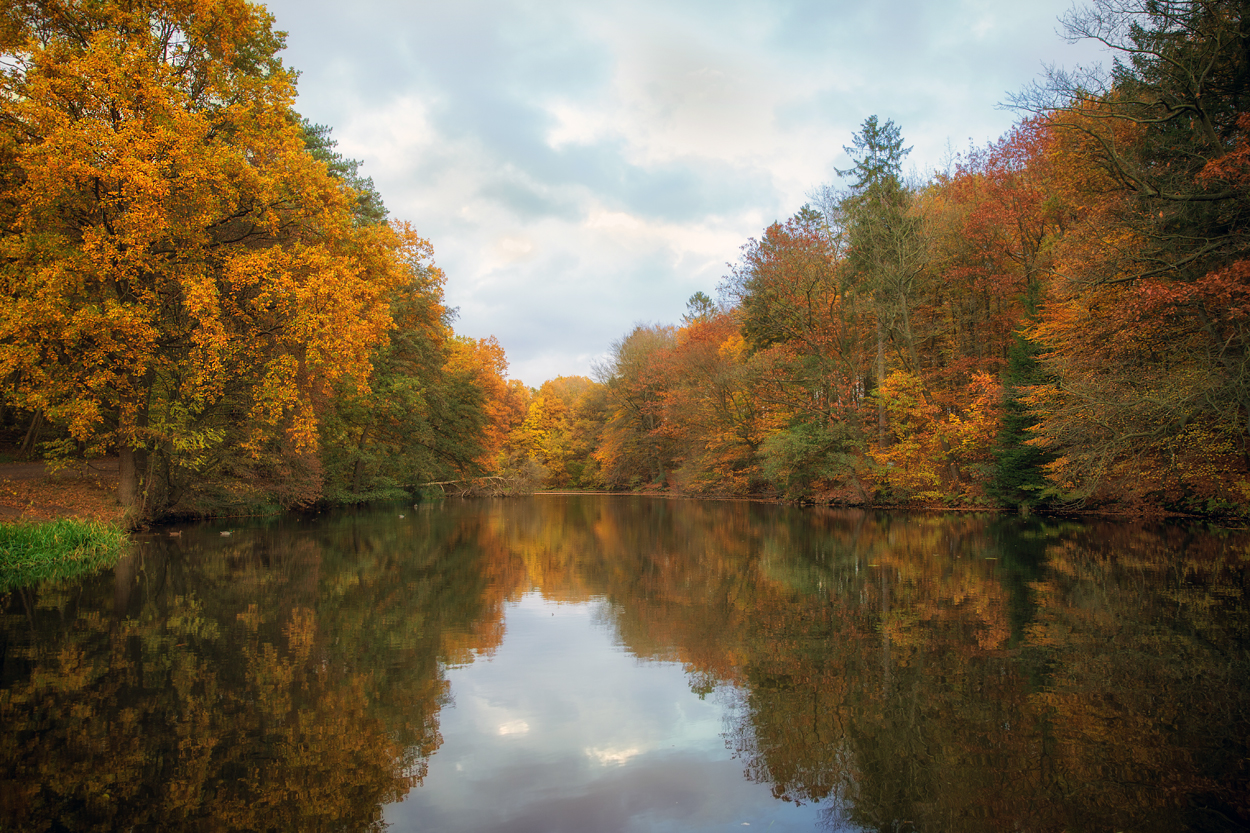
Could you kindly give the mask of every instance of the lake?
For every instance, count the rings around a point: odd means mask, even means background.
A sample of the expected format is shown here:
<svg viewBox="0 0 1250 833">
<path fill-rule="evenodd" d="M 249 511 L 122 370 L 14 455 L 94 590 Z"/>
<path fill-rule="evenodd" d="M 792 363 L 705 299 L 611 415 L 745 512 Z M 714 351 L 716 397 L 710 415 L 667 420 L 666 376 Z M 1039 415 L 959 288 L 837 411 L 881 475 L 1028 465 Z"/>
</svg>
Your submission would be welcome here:
<svg viewBox="0 0 1250 833">
<path fill-rule="evenodd" d="M 1250 828 L 1250 615 L 1246 603 L 1250 534 L 1191 524 L 1151 525 L 971 514 L 908 514 L 623 496 L 535 496 L 183 526 L 142 537 L 114 570 L 80 581 L 0 595 L 0 830 L 536 831 L 1228 831 Z"/>
</svg>

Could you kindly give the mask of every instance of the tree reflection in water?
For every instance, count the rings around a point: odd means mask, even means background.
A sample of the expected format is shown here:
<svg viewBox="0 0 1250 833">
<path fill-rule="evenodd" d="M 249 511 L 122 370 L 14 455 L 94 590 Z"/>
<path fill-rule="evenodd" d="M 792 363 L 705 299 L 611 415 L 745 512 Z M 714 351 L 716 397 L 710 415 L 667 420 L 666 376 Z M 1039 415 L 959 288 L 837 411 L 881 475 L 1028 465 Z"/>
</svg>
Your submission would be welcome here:
<svg viewBox="0 0 1250 833">
<path fill-rule="evenodd" d="M 1246 594 L 1247 537 L 1241 533 L 976 516 L 918 516 L 631 498 L 538 496 L 514 501 L 447 503 L 409 514 L 374 512 L 240 531 L 225 539 L 210 527 L 145 541 L 111 576 L 12 593 L 3 599 L 0 825 L 7 829 L 369 829 L 381 825 L 381 807 L 418 787 L 439 741 L 438 713 L 449 697 L 442 670 L 490 654 L 503 638 L 504 602 L 534 590 L 553 601 L 604 600 L 619 641 L 641 659 L 681 662 L 694 693 L 726 692 L 725 743 L 751 780 L 769 784 L 777 799 L 823 805 L 829 827 L 887 830 L 1233 830 L 1250 824 L 1250 667 Z"/>
<path fill-rule="evenodd" d="M 112 579 L 26 589 L 3 600 L 4 657 L 0 712 L 3 723 L 0 828 L 18 830 L 216 829 L 363 830 L 379 826 L 381 804 L 399 799 L 423 778 L 428 757 L 439 743 L 437 714 L 447 695 L 439 662 L 491 631 L 501 612 L 491 605 L 490 575 L 471 522 L 427 511 L 424 525 L 400 527 L 348 516 L 303 533 L 294 523 L 221 537 L 215 530 L 186 530 L 180 538 L 149 537 L 117 568 Z"/>
</svg>

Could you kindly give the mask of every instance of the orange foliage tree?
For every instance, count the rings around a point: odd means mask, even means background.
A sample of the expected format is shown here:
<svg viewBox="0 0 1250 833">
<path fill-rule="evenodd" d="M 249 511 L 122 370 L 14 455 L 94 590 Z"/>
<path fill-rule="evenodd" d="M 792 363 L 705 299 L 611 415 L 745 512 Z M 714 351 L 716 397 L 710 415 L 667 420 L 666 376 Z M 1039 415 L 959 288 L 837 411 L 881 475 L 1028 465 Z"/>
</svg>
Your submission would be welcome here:
<svg viewBox="0 0 1250 833">
<path fill-rule="evenodd" d="M 405 231 L 353 221 L 357 195 L 308 153 L 292 104 L 295 77 L 275 56 L 284 44 L 264 8 L 240 0 L 144 3 L 19 3 L 6 9 L 0 33 L 7 70 L 0 77 L 0 94 L 6 102 L 0 137 L 0 371 L 20 405 L 64 426 L 73 443 L 93 454 L 116 448 L 121 457 L 120 499 L 141 514 L 153 514 L 177 499 L 181 483 L 227 465 L 222 449 L 242 451 L 228 464 L 250 470 L 255 477 L 303 482 L 285 496 L 289 503 L 316 497 L 319 408 L 342 379 L 363 383 L 370 371 L 370 355 L 390 326 L 387 293 L 406 282 Z"/>
<path fill-rule="evenodd" d="M 448 368 L 450 372 L 470 378 L 482 393 L 482 405 L 485 415 L 480 454 L 475 461 L 481 471 L 495 471 L 500 467 L 509 435 L 525 420 L 530 400 L 530 391 L 518 380 L 508 380 L 507 375 L 508 363 L 503 349 L 496 338 L 492 336 L 484 339 L 457 338 L 452 342 Z"/>
<path fill-rule="evenodd" d="M 984 498 L 983 485 L 988 479 L 993 443 L 999 427 L 1002 393 L 1000 384 L 988 374 L 976 373 L 967 387 L 956 397 L 962 405 L 958 410 L 941 408 L 927 396 L 921 381 L 914 375 L 895 370 L 873 394 L 885 405 L 891 433 L 890 442 L 873 448 L 872 457 L 882 467 L 881 482 L 888 485 L 891 498 L 940 501 L 952 498 Z"/>
<path fill-rule="evenodd" d="M 512 465 L 532 465 L 535 471 L 545 472 L 544 484 L 555 487 L 591 487 L 599 485 L 597 464 L 593 454 L 605 418 L 605 390 L 603 386 L 584 376 L 561 376 L 543 383 L 530 399 L 525 419 L 509 436 L 507 446 Z"/>
<path fill-rule="evenodd" d="M 673 381 L 661 370 L 660 359 L 674 344 L 675 334 L 673 327 L 637 325 L 630 334 L 616 342 L 608 365 L 601 370 L 602 380 L 607 389 L 608 415 L 595 456 L 606 485 L 613 486 L 665 485 L 673 466 L 672 444 L 664 425 L 664 396 Z"/>
<path fill-rule="evenodd" d="M 1057 136 L 1055 158 L 1086 207 L 1084 222 L 1071 228 L 1059 252 L 1059 279 L 1033 336 L 1048 348 L 1041 361 L 1056 383 L 1032 392 L 1040 419 L 1040 440 L 1057 455 L 1050 469 L 1057 488 L 1066 498 L 1215 511 L 1244 511 L 1250 500 L 1250 383 L 1245 357 L 1250 345 L 1246 314 L 1250 273 L 1244 258 L 1250 202 L 1244 170 L 1244 82 L 1250 61 L 1242 47 L 1245 9 L 1234 2 L 1097 4 L 1066 19 L 1070 35 L 1098 39 L 1126 58 L 1109 77 L 1077 79 L 1054 73 L 1043 91 L 1022 103 L 1048 116 Z"/>
<path fill-rule="evenodd" d="M 689 492 L 746 493 L 758 486 L 759 476 L 757 455 L 763 439 L 760 393 L 747 365 L 747 349 L 732 314 L 710 310 L 688 317 L 685 325 L 678 330 L 674 347 L 663 356 L 662 367 L 673 383 L 664 393 L 664 431 L 674 444 L 677 486 Z"/>
<path fill-rule="evenodd" d="M 1002 139 L 963 158 L 952 173 L 938 175 L 921 196 L 922 209 L 929 217 L 932 258 L 930 270 L 941 279 L 932 280 L 922 313 L 928 338 L 923 348 L 933 366 L 930 376 L 939 387 L 966 382 L 971 372 L 1002 373 L 1011 342 L 1052 277 L 1055 244 L 1072 215 L 1054 174 L 1049 153 L 1054 137 L 1046 122 L 1033 120 L 1019 123 Z"/>
</svg>

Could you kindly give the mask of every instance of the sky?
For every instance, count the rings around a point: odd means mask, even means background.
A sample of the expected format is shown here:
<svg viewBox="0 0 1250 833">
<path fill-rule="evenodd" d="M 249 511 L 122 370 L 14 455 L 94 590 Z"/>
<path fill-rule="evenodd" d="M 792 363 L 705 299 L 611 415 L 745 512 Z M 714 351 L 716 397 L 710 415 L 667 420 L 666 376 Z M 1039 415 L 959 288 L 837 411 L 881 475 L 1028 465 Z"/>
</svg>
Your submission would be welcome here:
<svg viewBox="0 0 1250 833">
<path fill-rule="evenodd" d="M 912 152 L 906 164 L 921 176 L 945 167 L 953 154 L 1001 138 L 1018 117 L 997 105 L 1042 75 L 1046 65 L 1097 64 L 1103 56 L 1091 43 L 1068 44 L 1057 31 L 1070 0 L 754 0 L 458 0 L 355 0 L 274 0 L 265 4 L 288 36 L 283 61 L 300 74 L 297 110 L 314 122 L 331 126 L 341 154 L 361 160 L 395 219 L 407 220 L 433 245 L 459 335 L 498 338 L 510 360 L 509 376 L 533 386 L 560 375 L 589 375 L 636 323 L 677 323 L 696 290 L 713 296 L 744 244 L 773 222 L 792 216 L 821 184 L 839 184 L 836 169 L 850 167 L 844 150 L 869 114 L 897 124 Z"/>
</svg>

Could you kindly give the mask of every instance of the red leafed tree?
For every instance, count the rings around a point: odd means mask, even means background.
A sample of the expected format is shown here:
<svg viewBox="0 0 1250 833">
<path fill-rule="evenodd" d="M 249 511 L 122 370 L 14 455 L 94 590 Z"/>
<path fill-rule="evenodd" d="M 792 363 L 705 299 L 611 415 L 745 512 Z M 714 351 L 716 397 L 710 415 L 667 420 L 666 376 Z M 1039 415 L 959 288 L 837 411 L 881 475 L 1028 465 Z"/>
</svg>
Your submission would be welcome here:
<svg viewBox="0 0 1250 833">
<path fill-rule="evenodd" d="M 1047 113 L 1058 139 L 1053 150 L 1054 163 L 1067 175 L 1059 179 L 1083 199 L 1084 211 L 1058 250 L 1057 281 L 1034 334 L 1048 348 L 1040 360 L 1056 383 L 1036 388 L 1032 395 L 1040 420 L 1040 440 L 1057 455 L 1050 469 L 1058 488 L 1069 498 L 1213 511 L 1244 511 L 1250 500 L 1250 335 L 1246 317 L 1249 270 L 1244 263 L 1250 212 L 1243 91 L 1250 60 L 1244 49 L 1245 7 L 1231 2 L 1098 4 L 1071 14 L 1066 22 L 1073 36 L 1098 38 L 1126 58 L 1108 78 L 1091 80 L 1052 74 L 1047 91 L 1069 99 L 1058 108 L 1043 97 L 1027 103 Z"/>
</svg>

